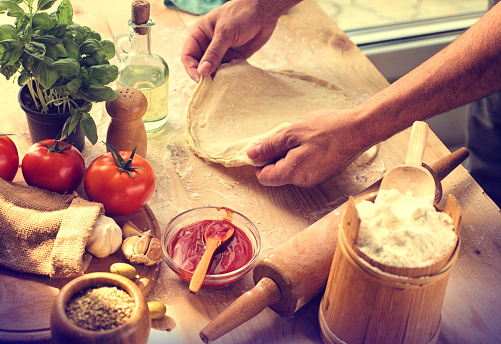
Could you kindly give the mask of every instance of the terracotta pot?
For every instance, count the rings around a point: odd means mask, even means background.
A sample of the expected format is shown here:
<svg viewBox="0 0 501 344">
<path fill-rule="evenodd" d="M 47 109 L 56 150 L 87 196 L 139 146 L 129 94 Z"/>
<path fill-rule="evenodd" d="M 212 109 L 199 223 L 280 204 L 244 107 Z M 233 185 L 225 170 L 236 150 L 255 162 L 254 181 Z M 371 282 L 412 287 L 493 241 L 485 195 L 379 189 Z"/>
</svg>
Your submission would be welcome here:
<svg viewBox="0 0 501 344">
<path fill-rule="evenodd" d="M 69 111 L 61 114 L 43 114 L 37 111 L 31 109 L 24 104 L 22 100 L 26 96 L 30 96 L 28 87 L 25 85 L 20 90 L 18 96 L 18 100 L 21 107 L 26 114 L 29 132 L 33 143 L 35 143 L 45 139 L 54 139 L 62 130 L 65 122 L 70 116 Z M 81 152 L 85 143 L 85 137 L 80 128 L 80 122 L 77 126 L 76 131 L 69 135 L 69 137 L 66 141 L 76 147 Z"/>
<path fill-rule="evenodd" d="M 74 344 L 93 344 L 97 343 L 108 344 L 146 344 L 149 337 L 151 326 L 151 321 L 148 307 L 144 296 L 137 285 L 125 277 L 111 273 L 101 272 L 84 275 L 76 278 L 64 286 L 54 301 L 51 313 L 51 330 L 52 342 L 56 344 L 65 344 L 69 343 Z M 127 292 L 134 300 L 135 304 L 135 308 L 127 322 L 114 329 L 101 331 L 93 331 L 84 329 L 79 327 L 68 318 L 65 311 L 65 306 L 71 298 L 83 290 L 99 286 L 115 286 Z"/>
</svg>

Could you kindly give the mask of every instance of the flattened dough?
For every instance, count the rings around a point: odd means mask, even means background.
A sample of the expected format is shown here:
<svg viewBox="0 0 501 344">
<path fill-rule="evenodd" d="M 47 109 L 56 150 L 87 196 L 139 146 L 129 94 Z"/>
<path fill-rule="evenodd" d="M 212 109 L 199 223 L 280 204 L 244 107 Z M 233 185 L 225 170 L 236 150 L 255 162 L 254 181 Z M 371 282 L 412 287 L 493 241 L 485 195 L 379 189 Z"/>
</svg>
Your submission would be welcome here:
<svg viewBox="0 0 501 344">
<path fill-rule="evenodd" d="M 244 60 L 235 60 L 230 63 L 221 65 L 214 78 L 204 77 L 198 85 L 190 99 L 187 110 L 187 123 L 185 137 L 192 151 L 203 159 L 230 167 L 259 164 L 248 158 L 246 152 L 250 146 L 282 130 L 295 121 L 312 111 L 323 108 L 348 108 L 354 105 L 341 89 L 325 81 L 300 73 L 289 71 L 266 71 L 252 66 Z"/>
</svg>

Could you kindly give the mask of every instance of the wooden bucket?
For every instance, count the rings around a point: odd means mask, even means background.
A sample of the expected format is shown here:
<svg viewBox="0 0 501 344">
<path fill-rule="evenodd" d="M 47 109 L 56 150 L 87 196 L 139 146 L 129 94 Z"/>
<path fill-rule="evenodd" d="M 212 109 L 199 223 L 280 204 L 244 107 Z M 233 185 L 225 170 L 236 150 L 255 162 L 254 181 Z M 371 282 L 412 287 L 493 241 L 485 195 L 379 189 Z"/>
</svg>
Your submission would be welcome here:
<svg viewBox="0 0 501 344">
<path fill-rule="evenodd" d="M 357 238 L 360 219 L 356 210 L 354 198 L 350 199 L 345 213 L 342 218 L 338 235 L 339 239 L 335 252 L 326 289 L 319 308 L 319 322 L 323 344 L 335 343 L 435 343 L 439 334 L 443 301 L 451 269 L 457 259 L 460 247 L 459 233 L 461 220 L 461 210 L 455 196 L 449 195 L 444 211 L 452 218 L 455 230 L 458 235 L 458 241 L 450 253 L 440 258 L 432 265 L 422 268 L 396 268 L 375 262 L 359 251 L 355 245 Z M 374 201 L 376 194 L 370 194 L 366 199 Z"/>
</svg>

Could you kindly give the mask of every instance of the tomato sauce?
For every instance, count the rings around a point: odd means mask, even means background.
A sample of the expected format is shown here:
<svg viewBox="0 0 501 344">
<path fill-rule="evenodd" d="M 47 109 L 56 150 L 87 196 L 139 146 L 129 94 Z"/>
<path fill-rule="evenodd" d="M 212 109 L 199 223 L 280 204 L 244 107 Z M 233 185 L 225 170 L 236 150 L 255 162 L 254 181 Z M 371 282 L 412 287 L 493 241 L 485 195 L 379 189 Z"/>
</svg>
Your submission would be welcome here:
<svg viewBox="0 0 501 344">
<path fill-rule="evenodd" d="M 243 231 L 236 226 L 225 220 L 202 220 L 181 228 L 172 239 L 168 247 L 169 254 L 175 263 L 185 270 L 190 272 L 194 272 L 205 250 L 205 245 L 204 234 L 207 229 L 215 230 L 224 228 L 230 225 L 234 226 L 235 232 L 231 238 L 219 248 L 215 252 L 208 270 L 208 275 L 224 274 L 238 269 L 242 267 L 252 259 L 253 253 L 252 243 Z"/>
</svg>

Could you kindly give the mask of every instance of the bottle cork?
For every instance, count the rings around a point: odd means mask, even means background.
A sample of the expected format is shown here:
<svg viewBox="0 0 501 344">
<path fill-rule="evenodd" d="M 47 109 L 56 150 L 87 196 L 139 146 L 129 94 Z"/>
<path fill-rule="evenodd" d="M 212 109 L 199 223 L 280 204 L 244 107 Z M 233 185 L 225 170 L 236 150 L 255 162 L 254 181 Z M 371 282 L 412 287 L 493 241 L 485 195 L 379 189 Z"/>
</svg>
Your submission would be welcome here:
<svg viewBox="0 0 501 344">
<path fill-rule="evenodd" d="M 142 25 L 147 24 L 150 18 L 150 5 L 148 1 L 144 0 L 133 0 L 131 7 L 131 20 L 133 24 L 138 25 Z M 137 34 L 144 35 L 148 33 L 148 27 L 136 27 L 134 30 Z"/>
<path fill-rule="evenodd" d="M 148 103 L 146 98 L 142 92 L 132 87 L 122 87 L 114 91 L 119 95 L 116 99 L 110 102 L 106 102 L 106 110 L 111 117 L 111 121 L 107 133 L 107 143 L 111 145 L 119 151 L 132 151 L 137 144 L 136 154 L 146 158 L 147 147 L 147 136 L 145 127 L 142 118 L 146 112 L 148 107 Z"/>
</svg>

